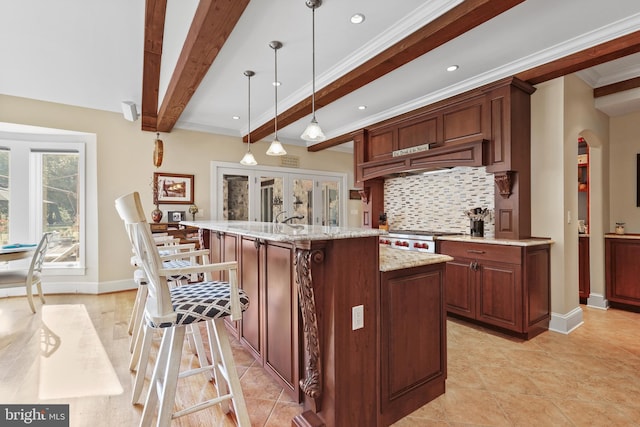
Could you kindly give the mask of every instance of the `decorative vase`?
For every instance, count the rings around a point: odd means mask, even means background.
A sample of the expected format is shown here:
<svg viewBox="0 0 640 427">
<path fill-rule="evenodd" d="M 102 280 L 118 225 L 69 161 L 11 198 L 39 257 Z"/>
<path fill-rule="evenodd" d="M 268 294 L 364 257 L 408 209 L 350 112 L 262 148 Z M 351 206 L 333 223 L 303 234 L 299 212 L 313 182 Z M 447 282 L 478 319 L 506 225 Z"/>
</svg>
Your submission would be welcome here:
<svg viewBox="0 0 640 427">
<path fill-rule="evenodd" d="M 154 209 L 151 213 L 151 215 L 153 222 L 158 223 L 160 222 L 163 216 L 163 212 L 161 211 L 157 205 L 156 204 L 156 209 Z"/>
</svg>

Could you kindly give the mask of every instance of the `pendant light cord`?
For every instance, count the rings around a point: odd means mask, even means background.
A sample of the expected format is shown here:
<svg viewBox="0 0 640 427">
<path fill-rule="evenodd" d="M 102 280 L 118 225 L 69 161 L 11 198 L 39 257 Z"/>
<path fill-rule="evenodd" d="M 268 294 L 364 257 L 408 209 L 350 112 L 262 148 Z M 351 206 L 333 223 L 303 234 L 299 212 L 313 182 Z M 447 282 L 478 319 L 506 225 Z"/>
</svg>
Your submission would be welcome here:
<svg viewBox="0 0 640 427">
<path fill-rule="evenodd" d="M 316 7 L 315 4 L 312 8 L 312 117 L 315 122 L 315 11 Z"/>
<path fill-rule="evenodd" d="M 250 150 L 251 136 L 250 137 L 251 131 L 250 127 L 251 117 L 250 115 L 251 111 L 250 105 L 251 99 L 251 83 L 250 85 L 251 74 L 248 74 L 248 104 L 247 102 L 248 108 L 248 117 L 247 115 L 248 130 L 247 141 L 248 147 L 247 151 L 249 152 Z"/>
<path fill-rule="evenodd" d="M 278 111 L 277 107 L 278 101 L 278 77 L 277 54 L 278 48 L 276 47 L 274 48 L 275 62 L 275 79 L 274 83 L 275 91 L 275 108 L 274 106 L 275 114 L 274 120 L 275 132 L 275 140 L 279 139 L 278 138 Z"/>
</svg>

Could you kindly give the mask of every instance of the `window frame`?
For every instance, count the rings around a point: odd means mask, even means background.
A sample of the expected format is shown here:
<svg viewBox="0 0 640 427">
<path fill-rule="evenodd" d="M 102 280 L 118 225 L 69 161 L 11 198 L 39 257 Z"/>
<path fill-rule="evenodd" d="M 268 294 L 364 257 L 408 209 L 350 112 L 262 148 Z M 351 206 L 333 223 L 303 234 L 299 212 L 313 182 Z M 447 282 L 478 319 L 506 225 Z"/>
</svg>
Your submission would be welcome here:
<svg viewBox="0 0 640 427">
<path fill-rule="evenodd" d="M 87 180 L 87 134 L 12 133 L 4 132 L 0 134 L 0 148 L 10 149 L 9 172 L 9 186 L 12 199 L 9 208 L 9 216 L 12 223 L 10 231 L 10 240 L 18 242 L 33 242 L 38 241 L 43 232 L 41 218 L 37 218 L 35 214 L 42 211 L 41 201 L 37 194 L 37 190 L 41 183 L 36 183 L 33 169 L 34 159 L 33 153 L 78 153 L 78 162 L 79 252 L 79 261 L 64 266 L 60 265 L 52 266 L 47 264 L 43 266 L 47 276 L 67 276 L 84 275 L 87 267 L 87 230 L 86 226 L 87 218 L 87 200 L 86 196 Z M 21 215 L 26 206 L 29 215 Z"/>
</svg>

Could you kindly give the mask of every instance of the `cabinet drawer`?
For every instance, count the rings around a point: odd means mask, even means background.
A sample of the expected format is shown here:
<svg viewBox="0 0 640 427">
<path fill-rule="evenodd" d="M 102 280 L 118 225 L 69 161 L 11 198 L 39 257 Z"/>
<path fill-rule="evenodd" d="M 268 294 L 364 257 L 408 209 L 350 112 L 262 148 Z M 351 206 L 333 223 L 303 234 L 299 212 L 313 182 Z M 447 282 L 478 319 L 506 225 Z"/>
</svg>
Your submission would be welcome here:
<svg viewBox="0 0 640 427">
<path fill-rule="evenodd" d="M 488 260 L 514 264 L 521 264 L 521 256 L 522 248 L 518 246 L 514 246 L 465 242 L 440 241 L 440 253 L 456 257 L 471 258 L 477 260 Z"/>
</svg>

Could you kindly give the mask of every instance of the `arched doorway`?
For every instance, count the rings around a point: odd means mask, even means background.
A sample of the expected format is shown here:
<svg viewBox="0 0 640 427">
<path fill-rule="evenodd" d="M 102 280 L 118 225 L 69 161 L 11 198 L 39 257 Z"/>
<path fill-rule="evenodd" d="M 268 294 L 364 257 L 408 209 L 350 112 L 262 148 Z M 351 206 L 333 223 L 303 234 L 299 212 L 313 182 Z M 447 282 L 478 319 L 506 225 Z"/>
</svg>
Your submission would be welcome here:
<svg viewBox="0 0 640 427">
<path fill-rule="evenodd" d="M 605 296 L 604 241 L 603 237 L 608 223 L 608 212 L 605 208 L 609 204 L 606 190 L 608 183 L 604 173 L 604 157 L 602 141 L 593 130 L 586 129 L 579 133 L 578 139 L 579 155 L 587 153 L 586 166 L 578 166 L 586 174 L 583 179 L 579 176 L 578 190 L 579 220 L 582 209 L 585 216 L 586 233 L 578 239 L 587 239 L 585 243 L 588 257 L 586 261 L 586 266 L 583 274 L 587 274 L 589 286 L 588 292 L 584 295 L 586 302 L 581 297 L 581 303 L 585 303 L 589 306 L 599 308 L 606 309 L 608 305 Z M 586 187 L 580 185 L 582 180 L 586 181 Z M 579 161 L 583 161 L 584 157 L 579 157 Z M 580 256 L 584 256 L 581 250 Z"/>
</svg>

